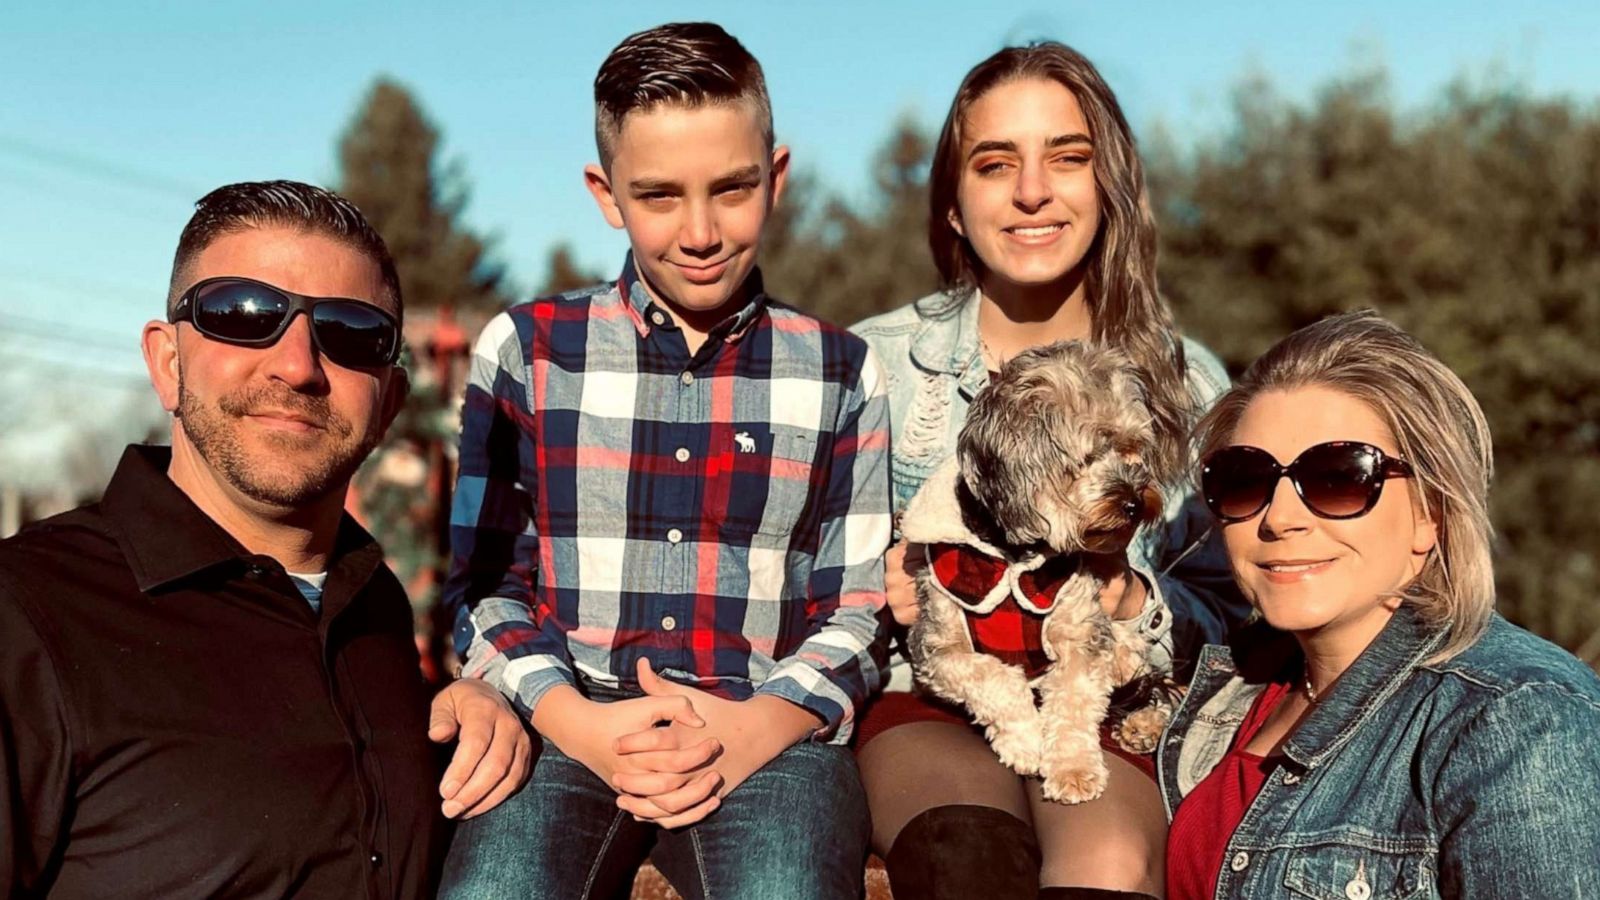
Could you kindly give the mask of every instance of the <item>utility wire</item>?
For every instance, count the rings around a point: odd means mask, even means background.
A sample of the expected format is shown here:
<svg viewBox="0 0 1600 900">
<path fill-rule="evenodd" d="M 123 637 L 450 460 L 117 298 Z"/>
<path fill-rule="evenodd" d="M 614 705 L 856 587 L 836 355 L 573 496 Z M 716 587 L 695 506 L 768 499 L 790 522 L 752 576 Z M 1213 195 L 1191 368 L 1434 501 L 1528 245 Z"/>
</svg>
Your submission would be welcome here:
<svg viewBox="0 0 1600 900">
<path fill-rule="evenodd" d="M 111 370 L 91 365 L 53 360 L 29 359 L 20 363 L 15 371 L 24 371 L 29 374 L 42 374 L 51 376 L 53 387 L 65 383 L 117 388 L 127 390 L 142 390 L 151 388 L 149 377 L 139 375 L 131 370 Z M 6 381 L 6 373 L 0 370 L 0 384 Z"/>
<path fill-rule="evenodd" d="M 109 182 L 192 203 L 206 192 L 188 183 L 88 155 L 45 146 L 11 135 L 0 133 L 0 154 L 28 160 L 72 172 L 82 176 Z"/>
<path fill-rule="evenodd" d="M 51 210 L 67 205 L 87 211 L 85 215 L 100 219 L 117 218 L 144 225 L 160 225 L 171 228 L 173 218 L 181 219 L 189 213 L 189 204 L 179 206 L 170 199 L 160 199 L 107 190 L 98 185 L 68 179 L 66 183 L 73 191 L 63 190 L 61 173 L 49 172 L 43 173 L 25 166 L 19 166 L 0 155 L 0 181 L 5 183 L 8 191 L 16 191 L 46 198 Z M 175 207 L 180 213 L 168 215 L 148 204 L 153 203 L 170 209 Z M 92 197 L 82 195 L 85 190 L 94 192 Z M 133 203 L 124 202 L 129 199 L 137 201 Z"/>
<path fill-rule="evenodd" d="M 0 265 L 0 279 L 27 282 L 40 286 L 58 290 L 66 290 L 77 293 L 130 295 L 149 292 L 148 288 L 136 287 L 130 284 L 119 284 L 87 279 L 74 275 L 64 276 L 36 270 L 16 268 Z M 166 292 L 166 284 L 161 284 L 158 289 L 163 299 Z"/>
<path fill-rule="evenodd" d="M 59 371 L 70 371 L 108 378 L 130 378 L 142 380 L 142 356 L 133 348 L 110 349 L 105 347 L 73 345 L 65 341 L 52 344 L 32 338 L 17 341 L 0 337 L 0 381 L 32 374 L 43 368 Z M 33 378 L 29 391 L 48 389 L 49 384 Z"/>
<path fill-rule="evenodd" d="M 19 282 L 54 291 L 66 292 L 77 298 L 87 295 L 99 298 L 112 297 L 118 305 L 153 304 L 152 309 L 164 311 L 167 286 L 164 282 L 153 288 L 116 284 L 28 269 L 21 269 L 0 265 L 0 282 Z M 134 301 L 127 299 L 140 296 L 157 299 Z"/>
<path fill-rule="evenodd" d="M 136 335 L 122 336 L 112 332 L 52 321 L 0 312 L 0 342 L 7 338 L 20 336 L 33 341 L 40 341 L 68 346 L 128 352 L 138 351 L 138 339 Z"/>
</svg>

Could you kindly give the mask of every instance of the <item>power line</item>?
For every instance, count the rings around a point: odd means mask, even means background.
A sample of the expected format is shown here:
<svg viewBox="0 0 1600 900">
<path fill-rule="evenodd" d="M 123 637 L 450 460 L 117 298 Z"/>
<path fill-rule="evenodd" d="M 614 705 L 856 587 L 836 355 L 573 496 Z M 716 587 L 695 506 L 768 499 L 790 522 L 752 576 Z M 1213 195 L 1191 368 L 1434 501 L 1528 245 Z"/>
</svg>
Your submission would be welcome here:
<svg viewBox="0 0 1600 900">
<path fill-rule="evenodd" d="M 148 376 L 141 376 L 131 370 L 119 371 L 96 367 L 90 364 L 31 358 L 13 371 L 33 375 L 50 375 L 53 387 L 64 383 L 92 385 L 96 387 L 117 388 L 130 391 L 152 389 Z M 8 379 L 8 374 L 0 370 L 0 383 Z"/>
<path fill-rule="evenodd" d="M 45 340 L 32 340 L 16 341 L 0 338 L 1 363 L 15 362 L 24 359 L 56 362 L 76 368 L 116 374 L 141 374 L 144 368 L 142 352 L 135 346 L 121 348 L 132 352 L 113 358 L 107 351 L 115 348 L 97 345 L 74 345 L 65 341 L 53 343 Z M 0 376 L 11 370 L 8 366 L 0 365 Z"/>
<path fill-rule="evenodd" d="M 132 352 L 138 349 L 137 337 L 131 335 L 124 337 L 107 331 L 0 312 L 0 337 L 6 338 L 20 336 L 35 341 L 40 341 L 73 347 Z"/>
<path fill-rule="evenodd" d="M 34 288 L 67 295 L 73 303 L 93 303 L 98 309 L 109 305 L 130 310 L 146 309 L 152 314 L 159 314 L 165 311 L 167 289 L 164 284 L 152 289 L 121 285 L 36 270 L 11 268 L 0 264 L 0 290 L 15 284 L 30 285 Z M 16 296 L 12 293 L 3 299 L 36 306 L 50 301 L 36 301 Z M 6 311 L 0 308 L 0 316 L 6 315 Z"/>
<path fill-rule="evenodd" d="M 69 171 L 80 175 L 183 200 L 187 203 L 191 203 L 206 192 L 187 183 L 161 175 L 71 151 L 48 147 L 11 135 L 0 133 L 0 153 Z"/>
<path fill-rule="evenodd" d="M 90 211 L 99 217 L 116 217 L 147 225 L 160 224 L 171 228 L 172 218 L 181 219 L 188 214 L 189 204 L 177 205 L 169 198 L 162 199 L 146 196 L 134 197 L 128 194 L 106 190 L 99 185 L 66 178 L 67 184 L 78 192 L 70 194 L 61 187 L 63 181 L 59 172 L 41 172 L 0 157 L 0 180 L 9 185 L 9 190 L 15 190 L 46 198 L 51 210 L 67 205 Z M 182 212 L 167 215 L 145 204 L 152 203 L 174 207 Z M 93 197 L 82 196 L 82 191 L 94 191 Z M 129 199 L 139 201 L 134 203 L 124 202 Z"/>
<path fill-rule="evenodd" d="M 18 281 L 53 290 L 69 291 L 79 295 L 84 294 L 130 296 L 155 293 L 164 309 L 166 285 L 162 284 L 153 292 L 147 287 L 143 288 L 88 279 L 77 276 L 64 276 L 52 273 L 0 265 L 0 281 Z"/>
</svg>

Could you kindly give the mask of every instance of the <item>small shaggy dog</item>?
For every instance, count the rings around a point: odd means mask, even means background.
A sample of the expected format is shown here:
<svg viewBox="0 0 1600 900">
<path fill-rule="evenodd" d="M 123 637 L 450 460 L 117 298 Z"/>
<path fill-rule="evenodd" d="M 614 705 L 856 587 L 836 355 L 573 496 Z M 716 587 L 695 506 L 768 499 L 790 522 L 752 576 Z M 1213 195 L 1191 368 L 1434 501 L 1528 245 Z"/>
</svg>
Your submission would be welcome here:
<svg viewBox="0 0 1600 900">
<path fill-rule="evenodd" d="M 1150 676 L 1146 662 L 1147 641 L 1103 612 L 1098 598 L 1109 574 L 1125 566 L 1125 549 L 1139 527 L 1160 514 L 1161 496 L 1145 461 L 1154 439 L 1140 373 L 1121 352 L 1062 341 L 1017 355 L 974 400 L 958 439 L 957 454 L 931 476 L 906 508 L 901 530 L 908 541 L 926 545 L 928 565 L 917 577 L 920 617 L 910 630 L 909 645 L 917 679 L 937 696 L 965 706 L 985 731 L 1001 762 L 1021 775 L 1042 775 L 1045 798 L 1075 804 L 1101 795 L 1108 775 L 1098 735 L 1114 688 Z M 1151 705 L 1127 715 L 1115 732 L 1125 748 L 1149 753 L 1171 712 L 1164 693 L 1146 694 Z"/>
</svg>

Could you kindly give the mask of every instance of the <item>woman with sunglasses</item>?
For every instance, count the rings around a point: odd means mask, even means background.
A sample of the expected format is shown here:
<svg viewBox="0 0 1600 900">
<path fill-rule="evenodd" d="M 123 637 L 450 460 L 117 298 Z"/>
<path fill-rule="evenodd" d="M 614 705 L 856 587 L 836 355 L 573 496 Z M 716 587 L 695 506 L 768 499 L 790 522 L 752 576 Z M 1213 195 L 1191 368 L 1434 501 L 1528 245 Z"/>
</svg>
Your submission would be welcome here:
<svg viewBox="0 0 1600 900">
<path fill-rule="evenodd" d="M 895 507 L 901 511 L 931 472 L 952 455 L 971 401 L 1006 360 L 1026 349 L 1060 340 L 1084 340 L 1126 352 L 1144 372 L 1159 447 L 1148 461 L 1153 471 L 1167 475 L 1162 522 L 1137 535 L 1122 569 L 1101 599 L 1109 614 L 1132 622 L 1152 643 L 1152 661 L 1163 671 L 1192 658 L 1206 640 L 1218 640 L 1248 611 L 1233 588 L 1219 542 L 1206 539 L 1210 519 L 1196 497 L 1182 487 L 1188 429 L 1199 412 L 1226 387 L 1227 378 L 1212 354 L 1178 336 L 1155 283 L 1155 232 L 1134 140 L 1114 96 L 1090 61 L 1059 43 L 1003 49 L 969 71 L 956 94 L 934 154 L 930 183 L 930 248 L 945 287 L 934 295 L 856 326 L 885 366 L 891 407 Z M 872 812 L 874 848 L 884 857 L 896 898 L 996 898 L 1158 896 L 1167 823 L 1153 779 L 1153 760 L 1109 749 L 1110 780 L 1101 798 L 1075 806 L 1044 801 L 1037 779 L 1023 779 L 1001 764 L 966 712 L 911 693 L 909 667 L 897 659 L 887 692 L 866 711 L 858 730 L 858 757 Z M 918 614 L 912 574 L 923 563 L 917 549 L 900 543 L 886 557 L 889 606 L 899 627 L 909 625 Z"/>
<path fill-rule="evenodd" d="M 1600 680 L 1570 654 L 1506 622 L 1495 613 L 1487 493 L 1491 472 L 1490 435 L 1479 406 L 1459 379 L 1412 338 L 1371 312 L 1335 316 L 1290 335 L 1257 361 L 1198 425 L 1204 499 L 1219 522 L 1237 580 L 1263 621 L 1237 636 L 1234 649 L 1206 647 L 1192 685 L 1158 751 L 1162 788 L 1174 818 L 1168 844 L 1168 897 L 1177 900 L 1219 897 L 1408 898 L 1600 898 Z"/>
</svg>

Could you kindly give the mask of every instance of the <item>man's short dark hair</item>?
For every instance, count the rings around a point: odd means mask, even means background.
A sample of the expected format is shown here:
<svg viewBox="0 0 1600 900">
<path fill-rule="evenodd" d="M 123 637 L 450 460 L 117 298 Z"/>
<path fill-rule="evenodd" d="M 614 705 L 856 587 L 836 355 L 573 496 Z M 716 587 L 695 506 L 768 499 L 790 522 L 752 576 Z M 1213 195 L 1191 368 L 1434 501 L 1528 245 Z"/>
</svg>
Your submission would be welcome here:
<svg viewBox="0 0 1600 900">
<path fill-rule="evenodd" d="M 632 112 L 649 110 L 664 103 L 691 107 L 746 101 L 753 104 L 769 153 L 774 144 L 771 106 L 761 65 L 738 40 L 716 24 L 700 22 L 665 24 L 627 37 L 607 56 L 593 83 L 596 107 L 595 134 L 602 165 L 608 170 L 625 117 Z"/>
<path fill-rule="evenodd" d="M 186 287 L 187 270 L 196 257 L 219 238 L 251 228 L 273 226 L 298 229 L 340 241 L 369 257 L 379 268 L 385 290 L 393 302 L 396 314 L 404 314 L 398 271 L 383 239 L 354 204 L 330 190 L 292 180 L 233 183 L 213 190 L 196 202 L 196 210 L 183 230 L 174 259 L 168 298 L 168 316 Z"/>
</svg>

